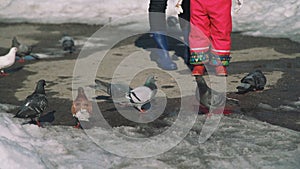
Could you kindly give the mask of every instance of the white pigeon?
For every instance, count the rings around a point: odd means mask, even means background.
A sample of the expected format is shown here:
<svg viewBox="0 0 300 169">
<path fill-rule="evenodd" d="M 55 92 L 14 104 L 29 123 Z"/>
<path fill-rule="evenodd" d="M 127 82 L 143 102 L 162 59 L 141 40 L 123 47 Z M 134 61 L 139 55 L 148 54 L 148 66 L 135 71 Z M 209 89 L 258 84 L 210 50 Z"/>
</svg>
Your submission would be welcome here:
<svg viewBox="0 0 300 169">
<path fill-rule="evenodd" d="M 16 47 L 12 47 L 9 52 L 5 55 L 4 56 L 0 56 L 0 75 L 3 76 L 7 75 L 4 71 L 4 70 L 2 69 L 7 68 L 11 66 L 15 63 L 15 60 L 17 49 Z"/>
<path fill-rule="evenodd" d="M 157 92 L 157 87 L 155 83 L 156 81 L 156 77 L 154 76 L 149 76 L 145 82 L 143 86 L 140 86 L 133 89 L 128 92 L 125 97 L 128 99 L 129 99 L 130 103 L 141 112 L 143 113 L 146 111 L 142 109 L 142 106 L 148 103 L 153 99 Z"/>
</svg>

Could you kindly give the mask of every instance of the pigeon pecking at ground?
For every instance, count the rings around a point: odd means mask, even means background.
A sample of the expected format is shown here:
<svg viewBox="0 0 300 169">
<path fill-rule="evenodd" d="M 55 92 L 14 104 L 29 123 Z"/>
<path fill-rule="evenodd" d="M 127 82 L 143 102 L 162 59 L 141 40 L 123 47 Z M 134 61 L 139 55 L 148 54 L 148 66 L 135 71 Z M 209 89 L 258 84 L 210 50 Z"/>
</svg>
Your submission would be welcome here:
<svg viewBox="0 0 300 169">
<path fill-rule="evenodd" d="M 83 88 L 81 87 L 79 87 L 77 91 L 77 96 L 75 100 L 73 101 L 72 105 L 71 110 L 73 117 L 76 121 L 76 125 L 73 127 L 78 128 L 82 128 L 80 122 L 80 120 L 84 121 L 88 121 L 88 117 L 89 119 L 91 112 L 92 114 L 92 102 L 88 100 L 88 99 L 85 93 Z"/>
<path fill-rule="evenodd" d="M 11 66 L 15 63 L 15 60 L 17 49 L 16 47 L 12 47 L 9 52 L 5 55 L 4 56 L 0 56 L 0 76 L 4 76 L 8 75 L 8 74 L 4 72 L 4 68 L 7 68 Z"/>
<path fill-rule="evenodd" d="M 149 76 L 146 80 L 143 86 L 140 86 L 133 89 L 128 92 L 125 97 L 129 100 L 132 105 L 142 113 L 146 112 L 145 111 L 142 107 L 144 105 L 148 103 L 153 99 L 157 92 L 157 87 L 155 83 L 156 81 L 156 77 L 154 76 Z"/>
<path fill-rule="evenodd" d="M 220 110 L 224 111 L 221 113 L 226 114 L 231 114 L 232 110 L 226 107 L 236 107 L 239 105 L 239 101 L 235 99 L 227 97 L 226 94 L 227 93 L 222 93 L 214 90 L 209 87 L 202 76 L 196 76 L 197 87 L 196 92 L 196 98 L 199 102 L 200 104 L 200 112 L 205 114 L 209 112 L 209 109 L 211 109 L 215 112 L 213 113 L 220 113 L 219 110 Z"/>
<path fill-rule="evenodd" d="M 75 45 L 74 39 L 71 37 L 66 35 L 62 37 L 60 41 L 61 44 L 64 51 L 69 51 L 67 52 L 72 53 L 76 50 Z"/>
<path fill-rule="evenodd" d="M 17 47 L 18 49 L 17 53 L 15 54 L 19 57 L 21 58 L 17 61 L 20 62 L 25 62 L 25 61 L 24 57 L 30 55 L 32 51 L 33 47 L 34 46 L 29 46 L 25 44 L 19 42 L 16 37 L 13 37 L 12 43 L 12 47 Z M 34 57 L 36 59 L 40 59 L 35 57 L 37 56 L 35 56 L 35 55 L 31 56 Z"/>
<path fill-rule="evenodd" d="M 223 96 L 225 95 L 209 88 L 204 79 L 202 76 L 196 76 L 197 88 L 196 93 L 196 97 L 200 104 L 208 108 L 212 106 L 216 108 L 222 106 L 224 106 L 225 100 L 226 102 L 226 97 Z"/>
<path fill-rule="evenodd" d="M 24 102 L 20 107 L 18 111 L 14 117 L 21 118 L 30 118 L 32 122 L 34 118 L 38 126 L 41 126 L 39 120 L 39 119 L 41 115 L 44 111 L 48 105 L 48 101 L 46 96 L 44 87 L 46 84 L 45 80 L 39 80 L 36 86 L 35 90 L 31 95 L 27 96 Z"/>
<path fill-rule="evenodd" d="M 245 77 L 241 79 L 241 84 L 237 87 L 238 91 L 238 93 L 242 94 L 250 91 L 259 90 L 263 90 L 266 84 L 267 80 L 265 76 L 262 72 L 261 70 L 256 70 L 252 72 L 251 72 L 245 76 Z"/>
</svg>

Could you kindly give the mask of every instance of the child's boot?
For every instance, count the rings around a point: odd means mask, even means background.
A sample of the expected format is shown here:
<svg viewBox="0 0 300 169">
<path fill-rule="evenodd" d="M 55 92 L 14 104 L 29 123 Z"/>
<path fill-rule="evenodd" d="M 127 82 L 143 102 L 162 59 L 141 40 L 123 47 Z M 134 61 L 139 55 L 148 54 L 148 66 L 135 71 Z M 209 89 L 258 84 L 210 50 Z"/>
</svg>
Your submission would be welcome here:
<svg viewBox="0 0 300 169">
<path fill-rule="evenodd" d="M 228 55 L 218 55 L 211 53 L 210 56 L 211 54 L 210 60 L 210 64 L 213 66 L 215 66 L 215 74 L 218 76 L 226 76 L 228 75 L 227 70 L 227 68 L 229 64 L 231 57 Z"/>
<path fill-rule="evenodd" d="M 196 76 L 200 76 L 204 75 L 205 69 L 205 64 L 209 62 L 209 60 L 208 56 L 206 52 L 198 52 L 200 53 L 195 52 L 191 52 L 190 60 L 190 64 L 194 66 L 193 67 L 192 75 Z"/>
</svg>

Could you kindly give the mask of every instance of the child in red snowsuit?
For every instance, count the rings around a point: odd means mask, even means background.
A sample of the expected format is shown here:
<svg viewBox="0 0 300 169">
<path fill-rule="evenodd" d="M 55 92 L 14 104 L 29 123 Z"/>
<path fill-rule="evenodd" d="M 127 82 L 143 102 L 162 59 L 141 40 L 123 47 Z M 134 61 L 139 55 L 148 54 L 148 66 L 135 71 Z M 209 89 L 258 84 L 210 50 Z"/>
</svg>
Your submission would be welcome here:
<svg viewBox="0 0 300 169">
<path fill-rule="evenodd" d="M 203 75 L 208 64 L 214 67 L 216 75 L 223 76 L 227 76 L 227 70 L 226 68 L 229 64 L 230 59 L 231 39 L 232 25 L 231 10 L 232 0 L 190 0 L 190 18 L 191 26 L 189 38 L 190 51 L 191 55 L 190 62 L 193 66 L 193 70 L 192 75 Z"/>
</svg>

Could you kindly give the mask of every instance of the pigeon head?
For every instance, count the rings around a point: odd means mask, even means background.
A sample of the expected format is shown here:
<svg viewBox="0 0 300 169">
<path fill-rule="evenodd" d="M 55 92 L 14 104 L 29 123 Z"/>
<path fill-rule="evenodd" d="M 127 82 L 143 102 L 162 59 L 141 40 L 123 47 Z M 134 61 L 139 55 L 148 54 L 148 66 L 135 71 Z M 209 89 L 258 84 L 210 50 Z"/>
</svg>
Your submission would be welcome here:
<svg viewBox="0 0 300 169">
<path fill-rule="evenodd" d="M 42 79 L 43 80 L 40 80 L 38 81 L 36 86 L 35 93 L 45 94 L 45 91 L 44 86 L 46 85 L 46 81 Z"/>
<path fill-rule="evenodd" d="M 78 93 L 83 94 L 84 94 L 84 89 L 81 87 L 78 88 Z"/>
<path fill-rule="evenodd" d="M 87 99 L 87 97 L 86 97 L 84 89 L 81 87 L 79 87 L 77 91 L 78 91 L 78 95 L 77 98 L 82 98 Z"/>
<path fill-rule="evenodd" d="M 172 27 L 177 26 L 175 25 L 179 23 L 179 22 L 177 18 L 173 16 L 169 16 L 167 19 L 167 22 L 168 26 Z"/>
<path fill-rule="evenodd" d="M 150 88 L 152 90 L 158 89 L 157 88 L 157 87 L 155 83 L 157 81 L 157 77 L 152 75 L 153 76 L 149 76 L 146 80 L 144 86 L 146 86 Z"/>
<path fill-rule="evenodd" d="M 15 53 L 19 50 L 18 49 L 17 47 L 13 47 L 10 49 L 10 53 Z"/>
<path fill-rule="evenodd" d="M 195 78 L 199 92 L 201 93 L 205 93 L 209 88 L 205 80 L 202 76 L 195 76 Z"/>
</svg>

